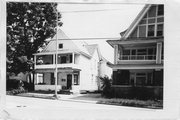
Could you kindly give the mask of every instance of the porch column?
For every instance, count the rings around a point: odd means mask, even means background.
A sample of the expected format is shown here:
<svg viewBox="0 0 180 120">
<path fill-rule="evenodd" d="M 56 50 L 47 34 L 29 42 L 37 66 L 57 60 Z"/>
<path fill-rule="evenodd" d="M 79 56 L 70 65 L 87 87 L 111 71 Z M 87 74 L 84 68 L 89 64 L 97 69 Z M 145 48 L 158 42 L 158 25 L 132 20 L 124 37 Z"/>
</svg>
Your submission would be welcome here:
<svg viewBox="0 0 180 120">
<path fill-rule="evenodd" d="M 34 84 L 37 84 L 37 73 L 34 73 Z"/>
<path fill-rule="evenodd" d="M 118 49 L 118 56 L 121 60 L 122 59 L 123 51 L 122 45 L 121 47 L 119 44 Z"/>
<path fill-rule="evenodd" d="M 75 56 L 73 51 L 72 56 L 72 62 L 74 65 L 75 63 L 74 64 L 75 61 L 74 55 Z"/>
<path fill-rule="evenodd" d="M 74 85 L 74 73 L 72 73 L 72 85 Z"/>
<path fill-rule="evenodd" d="M 54 65 L 56 61 L 54 60 L 56 60 L 56 56 L 57 55 L 53 54 L 53 63 Z"/>
<path fill-rule="evenodd" d="M 35 65 L 34 63 L 34 69 L 36 69 L 36 55 L 34 55 L 34 61 Z"/>
<path fill-rule="evenodd" d="M 117 64 L 118 56 L 118 45 L 114 45 L 114 64 Z"/>
<path fill-rule="evenodd" d="M 156 64 L 161 64 L 161 60 L 162 46 L 162 42 L 158 42 L 160 43 L 157 43 L 156 52 Z"/>
</svg>

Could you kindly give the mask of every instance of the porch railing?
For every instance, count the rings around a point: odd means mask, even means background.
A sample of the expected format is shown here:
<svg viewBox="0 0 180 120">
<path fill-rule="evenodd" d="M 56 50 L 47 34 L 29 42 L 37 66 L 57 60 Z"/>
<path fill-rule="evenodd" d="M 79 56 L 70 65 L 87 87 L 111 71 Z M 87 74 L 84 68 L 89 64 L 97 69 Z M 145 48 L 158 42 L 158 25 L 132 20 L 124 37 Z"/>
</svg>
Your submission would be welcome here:
<svg viewBox="0 0 180 120">
<path fill-rule="evenodd" d="M 156 60 L 156 55 L 123 55 L 119 57 L 119 60 Z"/>
</svg>

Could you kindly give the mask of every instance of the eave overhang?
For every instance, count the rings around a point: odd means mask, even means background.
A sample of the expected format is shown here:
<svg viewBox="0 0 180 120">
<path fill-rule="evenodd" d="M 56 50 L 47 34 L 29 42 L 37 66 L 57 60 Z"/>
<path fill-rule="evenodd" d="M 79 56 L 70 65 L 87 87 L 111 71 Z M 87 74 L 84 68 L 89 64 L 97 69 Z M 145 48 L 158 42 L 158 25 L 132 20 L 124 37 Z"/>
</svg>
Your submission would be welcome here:
<svg viewBox="0 0 180 120">
<path fill-rule="evenodd" d="M 126 69 L 163 69 L 163 67 L 164 69 L 163 64 L 109 64 L 108 66 L 112 68 L 114 70 L 123 69 L 121 70 Z"/>
<path fill-rule="evenodd" d="M 129 38 L 125 40 L 124 39 L 116 40 L 107 40 L 107 43 L 111 45 L 113 47 L 115 46 L 113 45 L 118 45 L 118 44 L 122 45 L 135 44 L 145 44 L 154 43 L 163 42 L 164 41 L 164 37 L 154 37 L 150 38 Z"/>
<path fill-rule="evenodd" d="M 63 68 L 58 68 L 58 72 L 64 73 L 62 72 L 68 72 L 81 71 L 81 69 L 74 68 L 70 67 L 65 67 Z M 46 69 L 35 69 L 35 73 L 42 73 L 49 72 L 53 72 L 56 70 L 52 68 L 48 68 Z"/>
</svg>

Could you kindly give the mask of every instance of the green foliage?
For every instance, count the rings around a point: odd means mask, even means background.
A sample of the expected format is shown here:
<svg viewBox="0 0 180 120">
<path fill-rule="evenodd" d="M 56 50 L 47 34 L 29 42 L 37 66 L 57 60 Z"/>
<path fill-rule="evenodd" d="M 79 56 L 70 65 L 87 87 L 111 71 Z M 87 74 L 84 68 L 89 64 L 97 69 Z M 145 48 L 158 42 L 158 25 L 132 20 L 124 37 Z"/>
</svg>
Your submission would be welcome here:
<svg viewBox="0 0 180 120">
<path fill-rule="evenodd" d="M 102 91 L 102 96 L 110 98 L 111 96 L 112 98 L 112 90 L 111 88 L 112 82 L 113 81 L 106 76 L 104 77 L 100 77 L 102 85 L 101 87 Z"/>
<path fill-rule="evenodd" d="M 8 71 L 17 73 L 26 71 L 30 71 L 31 65 L 29 62 L 33 58 L 33 54 L 37 52 L 39 48 L 43 46 L 45 43 L 46 39 L 55 35 L 55 31 L 57 20 L 57 4 L 55 3 L 42 3 L 22 2 L 8 2 L 7 5 L 7 60 L 12 62 L 8 62 L 7 67 Z M 58 13 L 58 25 L 61 26 L 62 22 L 60 21 L 61 15 L 62 14 Z M 28 60 L 22 61 L 23 59 L 20 58 L 23 56 L 26 56 Z"/>
</svg>

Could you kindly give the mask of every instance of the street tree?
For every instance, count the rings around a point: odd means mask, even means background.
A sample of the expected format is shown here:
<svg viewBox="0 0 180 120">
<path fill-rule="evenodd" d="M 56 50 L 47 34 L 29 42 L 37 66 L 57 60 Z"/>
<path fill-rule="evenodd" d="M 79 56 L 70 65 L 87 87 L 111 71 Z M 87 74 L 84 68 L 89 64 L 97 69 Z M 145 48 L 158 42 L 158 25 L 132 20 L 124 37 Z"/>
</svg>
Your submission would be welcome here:
<svg viewBox="0 0 180 120">
<path fill-rule="evenodd" d="M 46 43 L 45 40 L 54 36 L 56 32 L 57 24 L 57 22 L 59 27 L 62 26 L 62 22 L 60 21 L 61 15 L 58 11 L 58 15 L 57 13 L 57 3 L 49 3 L 17 2 L 8 2 L 7 5 L 7 71 L 9 72 L 13 72 L 17 74 L 20 72 L 29 72 L 32 70 L 32 66 L 33 54 L 35 53 Z"/>
</svg>

